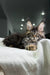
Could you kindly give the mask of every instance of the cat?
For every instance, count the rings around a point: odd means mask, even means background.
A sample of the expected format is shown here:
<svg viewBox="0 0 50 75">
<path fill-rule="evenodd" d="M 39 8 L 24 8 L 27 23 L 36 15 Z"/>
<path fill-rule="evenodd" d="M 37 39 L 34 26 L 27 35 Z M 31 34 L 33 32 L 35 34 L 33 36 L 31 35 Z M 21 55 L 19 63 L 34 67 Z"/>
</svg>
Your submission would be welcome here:
<svg viewBox="0 0 50 75">
<path fill-rule="evenodd" d="M 45 39 L 44 26 L 45 26 L 44 22 L 41 22 L 39 26 L 33 26 L 32 30 L 30 31 L 29 29 L 26 34 L 26 35 L 22 41 L 22 42 L 24 45 L 25 49 L 30 50 L 36 50 L 37 49 L 37 45 L 38 41 L 42 40 L 40 39 Z"/>
<path fill-rule="evenodd" d="M 42 20 L 41 23 L 37 26 L 33 26 L 31 30 L 27 30 L 25 34 L 23 35 L 14 34 L 7 37 L 3 40 L 3 42 L 6 46 L 18 48 L 22 49 L 31 50 L 36 50 L 37 49 L 37 45 L 38 41 L 44 38 L 45 38 L 44 30 L 45 24 Z"/>
</svg>

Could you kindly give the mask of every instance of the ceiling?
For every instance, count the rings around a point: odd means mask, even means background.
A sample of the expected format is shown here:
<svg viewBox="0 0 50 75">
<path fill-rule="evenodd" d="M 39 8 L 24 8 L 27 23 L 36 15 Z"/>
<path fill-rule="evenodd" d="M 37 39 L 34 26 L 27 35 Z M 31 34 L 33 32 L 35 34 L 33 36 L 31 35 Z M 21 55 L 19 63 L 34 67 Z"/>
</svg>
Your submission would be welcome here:
<svg viewBox="0 0 50 75">
<path fill-rule="evenodd" d="M 0 7 L 0 19 L 6 19 L 6 16 L 1 6 Z"/>
<path fill-rule="evenodd" d="M 46 11 L 48 7 L 48 0 L 1 0 L 1 3 L 4 9 L 5 10 L 9 13 L 12 13 L 13 15 L 13 13 L 17 15 L 16 18 L 19 14 L 19 16 L 33 16 L 34 18 L 35 13 L 36 15 L 38 11 L 39 12 Z"/>
</svg>

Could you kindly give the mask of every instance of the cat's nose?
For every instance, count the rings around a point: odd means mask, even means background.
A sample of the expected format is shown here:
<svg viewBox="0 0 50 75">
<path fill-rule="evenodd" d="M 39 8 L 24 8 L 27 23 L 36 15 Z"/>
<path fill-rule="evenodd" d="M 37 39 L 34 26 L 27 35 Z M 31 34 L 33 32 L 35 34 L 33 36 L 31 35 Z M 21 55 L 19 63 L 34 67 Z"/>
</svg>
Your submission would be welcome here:
<svg viewBox="0 0 50 75">
<path fill-rule="evenodd" d="M 34 39 L 36 36 L 37 35 L 33 35 Z"/>
</svg>

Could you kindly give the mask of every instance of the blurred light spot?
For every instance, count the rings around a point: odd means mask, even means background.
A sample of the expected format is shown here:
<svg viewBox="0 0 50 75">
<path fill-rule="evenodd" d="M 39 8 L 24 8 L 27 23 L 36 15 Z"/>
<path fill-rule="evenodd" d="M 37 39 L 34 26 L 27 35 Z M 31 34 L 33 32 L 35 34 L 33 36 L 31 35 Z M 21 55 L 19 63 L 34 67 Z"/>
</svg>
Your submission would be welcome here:
<svg viewBox="0 0 50 75">
<path fill-rule="evenodd" d="M 23 30 L 22 26 L 20 29 L 21 30 Z"/>
<path fill-rule="evenodd" d="M 23 24 L 20 25 L 23 27 Z"/>
<path fill-rule="evenodd" d="M 33 23 L 33 26 L 35 26 L 35 23 Z"/>
<path fill-rule="evenodd" d="M 21 19 L 21 21 L 26 21 L 23 19 L 25 18 Z"/>
<path fill-rule="evenodd" d="M 41 15 L 45 15 L 45 12 L 42 12 Z"/>
</svg>

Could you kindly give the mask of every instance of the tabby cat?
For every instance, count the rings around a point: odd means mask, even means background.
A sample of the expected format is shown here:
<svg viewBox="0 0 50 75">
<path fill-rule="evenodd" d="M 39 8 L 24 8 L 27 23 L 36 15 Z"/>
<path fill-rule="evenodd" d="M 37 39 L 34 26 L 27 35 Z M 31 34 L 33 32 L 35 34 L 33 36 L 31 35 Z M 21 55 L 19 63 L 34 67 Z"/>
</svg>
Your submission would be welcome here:
<svg viewBox="0 0 50 75">
<path fill-rule="evenodd" d="M 44 31 L 45 23 L 43 21 L 37 26 L 31 26 L 33 27 L 29 29 L 29 26 L 25 34 L 23 35 L 14 34 L 7 37 L 3 40 L 3 42 L 6 46 L 18 48 L 22 49 L 31 50 L 36 50 L 37 49 L 37 45 L 38 41 L 44 38 L 45 38 Z"/>
</svg>

